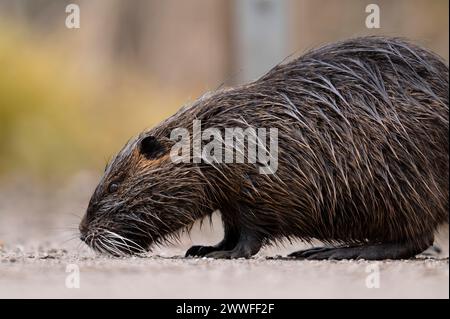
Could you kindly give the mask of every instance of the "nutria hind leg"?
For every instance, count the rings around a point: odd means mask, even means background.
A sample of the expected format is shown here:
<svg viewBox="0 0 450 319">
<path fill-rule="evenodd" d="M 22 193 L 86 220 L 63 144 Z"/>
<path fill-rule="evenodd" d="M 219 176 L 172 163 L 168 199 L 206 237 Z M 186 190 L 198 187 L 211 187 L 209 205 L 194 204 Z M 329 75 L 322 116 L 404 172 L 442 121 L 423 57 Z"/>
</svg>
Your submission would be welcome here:
<svg viewBox="0 0 450 319">
<path fill-rule="evenodd" d="M 237 244 L 239 239 L 239 232 L 233 227 L 224 223 L 224 237 L 222 241 L 217 244 L 213 246 L 209 246 L 195 245 L 191 247 L 185 252 L 185 257 L 193 256 L 191 257 L 203 257 L 208 254 L 217 251 L 230 250 L 234 248 Z"/>
<path fill-rule="evenodd" d="M 433 236 L 425 236 L 420 246 L 411 242 L 381 243 L 354 246 L 340 247 L 325 247 L 315 248 L 294 252 L 288 256 L 300 259 L 315 260 L 335 259 L 333 260 L 352 259 L 379 260 L 388 259 L 409 259 L 426 250 L 429 246 L 433 244 Z"/>
<path fill-rule="evenodd" d="M 222 241 L 215 245 L 211 246 L 196 245 L 192 246 L 186 251 L 185 256 L 186 257 L 203 257 L 210 253 L 217 251 L 227 250 L 232 249 L 235 245 L 236 247 L 236 242 L 230 240 L 226 238 L 225 237 Z"/>
<path fill-rule="evenodd" d="M 306 249 L 294 252 L 288 255 L 288 257 L 296 258 L 301 259 L 305 259 L 308 257 L 317 253 L 327 251 L 337 247 L 315 247 L 307 249 Z"/>
</svg>

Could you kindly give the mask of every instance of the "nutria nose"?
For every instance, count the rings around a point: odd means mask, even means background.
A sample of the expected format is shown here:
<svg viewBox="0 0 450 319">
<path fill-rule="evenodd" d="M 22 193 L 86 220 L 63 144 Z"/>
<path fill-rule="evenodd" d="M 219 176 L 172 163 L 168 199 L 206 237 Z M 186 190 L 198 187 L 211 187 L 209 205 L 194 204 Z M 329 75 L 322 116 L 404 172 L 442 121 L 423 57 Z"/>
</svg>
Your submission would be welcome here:
<svg viewBox="0 0 450 319">
<path fill-rule="evenodd" d="M 87 220 L 86 215 L 85 215 L 79 225 L 80 236 L 80 240 L 84 241 L 86 239 L 87 231 L 88 233 Z"/>
<path fill-rule="evenodd" d="M 82 233 L 81 233 L 79 238 L 80 238 L 81 241 L 85 241 L 86 237 L 86 234 Z"/>
</svg>

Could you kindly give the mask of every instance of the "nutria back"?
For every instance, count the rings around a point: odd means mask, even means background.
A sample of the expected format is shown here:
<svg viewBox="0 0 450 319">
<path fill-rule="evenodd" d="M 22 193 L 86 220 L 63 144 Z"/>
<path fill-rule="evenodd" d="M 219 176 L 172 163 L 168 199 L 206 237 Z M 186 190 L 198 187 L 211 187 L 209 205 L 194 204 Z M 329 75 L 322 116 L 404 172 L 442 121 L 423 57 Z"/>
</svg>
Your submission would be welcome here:
<svg viewBox="0 0 450 319">
<path fill-rule="evenodd" d="M 194 246 L 187 254 L 217 257 L 247 257 L 256 253 L 263 245 L 285 238 L 318 239 L 331 243 L 344 243 L 348 245 L 379 247 L 376 256 L 387 257 L 378 252 L 407 247 L 392 258 L 416 254 L 431 244 L 437 226 L 448 221 L 449 111 L 448 66 L 436 54 L 397 38 L 364 37 L 331 44 L 309 52 L 290 62 L 278 65 L 261 78 L 249 84 L 207 94 L 160 124 L 131 140 L 109 165 L 91 200 L 88 212 L 80 227 L 85 238 L 91 234 L 89 244 L 98 248 L 102 232 L 112 243 L 104 251 L 127 251 L 112 238 L 125 238 L 146 250 L 155 242 L 160 242 L 190 227 L 195 220 L 208 216 L 216 209 L 220 210 L 225 230 L 225 239 L 216 246 Z M 261 163 L 247 160 L 243 163 L 214 163 L 190 161 L 174 162 L 169 154 L 175 143 L 170 137 L 175 128 L 187 128 L 192 134 L 194 121 L 201 121 L 201 129 L 214 128 L 224 132 L 228 128 L 268 128 L 277 130 L 277 169 L 268 174 L 261 174 Z M 360 257 L 375 256 L 360 253 Z"/>
</svg>

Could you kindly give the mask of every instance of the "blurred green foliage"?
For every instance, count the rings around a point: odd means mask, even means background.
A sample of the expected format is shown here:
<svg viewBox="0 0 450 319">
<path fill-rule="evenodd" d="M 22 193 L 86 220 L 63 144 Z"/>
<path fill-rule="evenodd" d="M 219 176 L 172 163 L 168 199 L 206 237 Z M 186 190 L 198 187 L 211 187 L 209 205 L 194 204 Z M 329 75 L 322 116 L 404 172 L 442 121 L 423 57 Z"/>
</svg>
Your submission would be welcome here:
<svg viewBox="0 0 450 319">
<path fill-rule="evenodd" d="M 140 80 L 119 70 L 115 74 L 123 78 L 118 85 L 106 84 L 98 78 L 92 79 L 85 75 L 76 72 L 75 58 L 71 60 L 67 54 L 55 49 L 52 45 L 29 39 L 23 33 L 0 27 L 0 174 L 19 172 L 46 178 L 64 176 L 80 169 L 99 168 L 105 165 L 109 157 L 115 152 L 133 135 L 145 128 L 153 125 L 174 112 L 181 104 L 181 100 L 173 94 L 152 94 L 157 90 L 151 90 L 146 82 Z"/>
</svg>

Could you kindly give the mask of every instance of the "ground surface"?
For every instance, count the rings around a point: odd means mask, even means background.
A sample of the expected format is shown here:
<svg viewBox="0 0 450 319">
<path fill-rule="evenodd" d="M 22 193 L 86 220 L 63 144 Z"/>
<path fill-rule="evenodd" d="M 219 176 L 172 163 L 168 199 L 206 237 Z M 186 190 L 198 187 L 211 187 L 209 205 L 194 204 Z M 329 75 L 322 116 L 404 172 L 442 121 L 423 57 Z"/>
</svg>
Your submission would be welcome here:
<svg viewBox="0 0 450 319">
<path fill-rule="evenodd" d="M 81 173 L 66 184 L 44 190 L 24 179 L 16 179 L 0 185 L 0 298 L 26 297 L 87 298 L 105 297 L 156 298 L 367 298 L 449 298 L 448 230 L 444 230 L 439 236 L 438 245 L 444 249 L 440 255 L 422 256 L 414 260 L 373 262 L 363 261 L 304 261 L 280 259 L 268 259 L 267 256 L 285 255 L 290 252 L 305 247 L 302 243 L 265 249 L 253 259 L 240 260 L 185 259 L 180 257 L 191 244 L 215 243 L 220 237 L 222 232 L 217 222 L 212 230 L 207 224 L 200 231 L 196 228 L 190 237 L 184 238 L 180 244 L 158 248 L 146 258 L 135 257 L 122 259 L 97 256 L 78 242 L 76 228 L 96 180 L 91 174 Z M 79 288 L 67 288 L 75 284 L 76 269 L 79 269 Z"/>
</svg>

